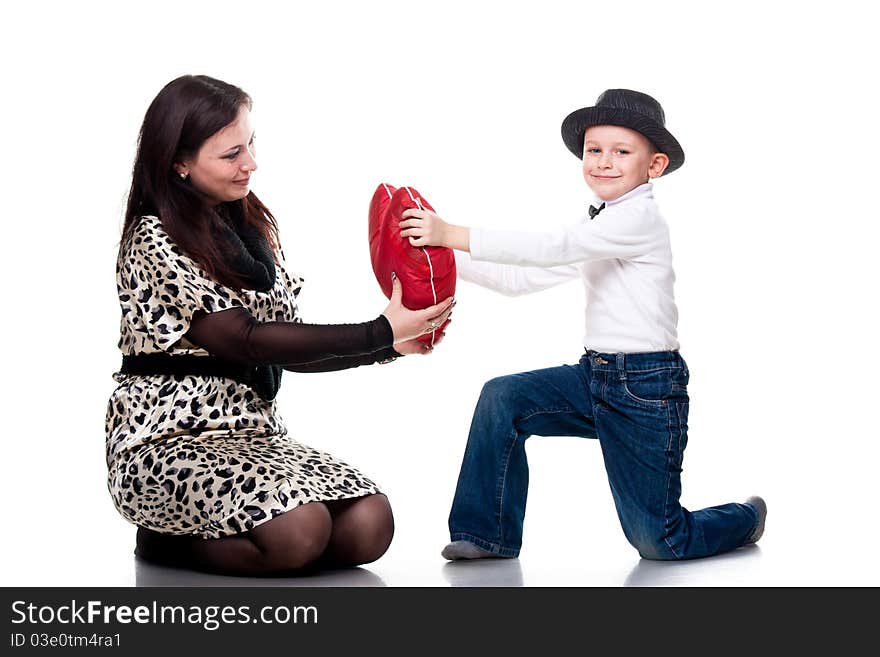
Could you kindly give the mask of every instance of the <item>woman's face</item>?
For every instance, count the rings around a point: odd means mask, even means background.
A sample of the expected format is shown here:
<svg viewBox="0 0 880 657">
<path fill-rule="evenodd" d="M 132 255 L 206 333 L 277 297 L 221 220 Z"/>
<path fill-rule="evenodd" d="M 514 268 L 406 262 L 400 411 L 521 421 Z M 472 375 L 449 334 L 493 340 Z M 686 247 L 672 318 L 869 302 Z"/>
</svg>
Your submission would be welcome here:
<svg viewBox="0 0 880 657">
<path fill-rule="evenodd" d="M 257 166 L 255 159 L 254 133 L 250 121 L 250 113 L 247 107 L 242 106 L 235 120 L 207 139 L 203 144 L 194 157 L 175 164 L 175 171 L 183 177 L 188 177 L 194 187 L 206 198 L 206 202 L 213 205 L 241 199 L 247 196 L 251 177 Z"/>
</svg>

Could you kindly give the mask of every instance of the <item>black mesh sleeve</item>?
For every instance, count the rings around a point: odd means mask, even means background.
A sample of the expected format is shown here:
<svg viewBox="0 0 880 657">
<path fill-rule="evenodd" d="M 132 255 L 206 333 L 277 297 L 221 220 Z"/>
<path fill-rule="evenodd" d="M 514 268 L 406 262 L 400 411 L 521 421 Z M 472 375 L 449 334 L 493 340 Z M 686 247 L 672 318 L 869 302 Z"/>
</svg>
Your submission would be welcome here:
<svg viewBox="0 0 880 657">
<path fill-rule="evenodd" d="M 285 365 L 284 370 L 304 373 L 327 372 L 353 368 L 365 365 L 370 365 L 380 362 L 386 362 L 401 356 L 393 347 L 388 347 L 379 351 L 368 354 L 353 356 L 340 356 L 308 363 Z"/>
<path fill-rule="evenodd" d="M 186 336 L 189 341 L 215 356 L 235 362 L 250 365 L 278 365 L 294 371 L 330 371 L 368 364 L 399 355 L 392 349 L 393 335 L 389 321 L 382 315 L 372 321 L 356 324 L 331 324 L 323 325 L 286 322 L 258 322 L 245 308 L 238 307 L 212 313 L 197 313 L 193 318 Z"/>
</svg>

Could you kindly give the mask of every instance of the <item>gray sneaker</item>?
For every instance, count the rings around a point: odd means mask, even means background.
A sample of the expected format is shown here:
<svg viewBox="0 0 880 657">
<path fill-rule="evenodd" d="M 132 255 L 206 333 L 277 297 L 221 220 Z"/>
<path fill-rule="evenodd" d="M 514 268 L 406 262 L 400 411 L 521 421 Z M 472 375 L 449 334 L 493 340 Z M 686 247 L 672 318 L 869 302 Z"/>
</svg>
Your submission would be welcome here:
<svg viewBox="0 0 880 657">
<path fill-rule="evenodd" d="M 765 524 L 767 513 L 767 505 L 764 499 L 759 496 L 751 496 L 744 502 L 754 508 L 758 517 L 756 526 L 749 538 L 746 541 L 745 545 L 755 544 L 762 536 L 765 528 Z"/>
<path fill-rule="evenodd" d="M 446 559 L 451 561 L 469 559 L 492 558 L 506 558 L 501 555 L 496 554 L 484 549 L 468 541 L 461 540 L 451 542 L 442 550 L 441 555 Z"/>
</svg>

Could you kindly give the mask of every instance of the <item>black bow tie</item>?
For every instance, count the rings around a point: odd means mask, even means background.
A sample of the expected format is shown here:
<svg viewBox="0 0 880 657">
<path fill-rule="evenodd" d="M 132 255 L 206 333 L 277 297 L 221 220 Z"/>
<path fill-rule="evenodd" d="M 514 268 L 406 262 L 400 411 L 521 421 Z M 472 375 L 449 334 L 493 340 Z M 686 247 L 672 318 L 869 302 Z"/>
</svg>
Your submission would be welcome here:
<svg viewBox="0 0 880 657">
<path fill-rule="evenodd" d="M 592 205 L 589 206 L 589 214 L 591 220 L 598 214 L 606 207 L 604 202 L 597 208 Z"/>
</svg>

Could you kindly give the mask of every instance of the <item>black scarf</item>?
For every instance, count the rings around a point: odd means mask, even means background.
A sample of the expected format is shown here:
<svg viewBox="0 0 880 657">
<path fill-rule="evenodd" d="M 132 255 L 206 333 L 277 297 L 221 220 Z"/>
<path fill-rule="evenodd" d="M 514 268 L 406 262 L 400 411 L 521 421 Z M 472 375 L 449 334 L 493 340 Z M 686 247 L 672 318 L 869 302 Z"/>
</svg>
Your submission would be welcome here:
<svg viewBox="0 0 880 657">
<path fill-rule="evenodd" d="M 276 270 L 273 251 L 268 241 L 257 229 L 246 223 L 239 217 L 233 217 L 230 225 L 225 222 L 221 223 L 220 237 L 226 248 L 227 253 L 233 267 L 246 284 L 246 288 L 261 292 L 265 292 L 273 288 L 276 278 Z"/>
<path fill-rule="evenodd" d="M 223 221 L 220 235 L 225 244 L 233 267 L 246 284 L 246 288 L 261 292 L 267 292 L 273 288 L 276 280 L 276 270 L 273 250 L 267 239 L 255 228 L 244 221 L 238 209 L 233 215 L 229 224 Z M 283 368 L 276 365 L 262 365 L 252 369 L 246 382 L 263 399 L 270 400 L 275 397 L 280 386 Z"/>
</svg>

